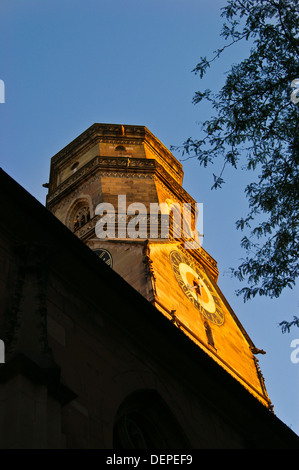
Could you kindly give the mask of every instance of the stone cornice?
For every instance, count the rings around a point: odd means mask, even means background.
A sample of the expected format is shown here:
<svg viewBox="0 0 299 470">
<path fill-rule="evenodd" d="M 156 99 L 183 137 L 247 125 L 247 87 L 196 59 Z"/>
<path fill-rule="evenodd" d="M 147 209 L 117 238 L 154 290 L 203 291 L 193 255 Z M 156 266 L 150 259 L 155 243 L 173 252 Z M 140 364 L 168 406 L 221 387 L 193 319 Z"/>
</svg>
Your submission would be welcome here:
<svg viewBox="0 0 299 470">
<path fill-rule="evenodd" d="M 190 202 L 195 205 L 195 200 L 184 190 L 182 186 L 175 181 L 162 165 L 159 164 L 156 160 L 152 159 L 120 157 L 101 157 L 97 156 L 90 161 L 79 170 L 73 174 L 63 182 L 53 191 L 49 191 L 47 198 L 47 207 L 51 206 L 82 182 L 82 178 L 84 178 L 99 171 L 101 172 L 101 176 L 113 176 L 129 178 L 135 177 L 144 178 L 149 178 L 154 176 L 172 192 L 176 194 L 184 202 Z"/>
<path fill-rule="evenodd" d="M 75 156 L 77 157 L 88 151 L 91 147 L 98 143 L 105 143 L 129 145 L 136 145 L 145 144 L 155 156 L 162 166 L 180 183 L 182 183 L 183 175 L 183 170 L 182 165 L 164 145 L 144 126 L 121 125 L 103 124 L 95 123 L 65 147 L 52 157 L 51 162 L 52 169 L 57 166 L 66 165 Z"/>
</svg>

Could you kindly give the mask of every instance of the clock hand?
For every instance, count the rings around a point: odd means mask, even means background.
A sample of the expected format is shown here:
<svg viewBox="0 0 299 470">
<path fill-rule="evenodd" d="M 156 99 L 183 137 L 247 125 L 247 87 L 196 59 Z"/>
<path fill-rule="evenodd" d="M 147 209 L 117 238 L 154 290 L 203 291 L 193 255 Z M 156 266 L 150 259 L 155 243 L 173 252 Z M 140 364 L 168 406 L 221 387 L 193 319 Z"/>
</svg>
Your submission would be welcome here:
<svg viewBox="0 0 299 470">
<path fill-rule="evenodd" d="M 188 283 L 187 282 L 187 287 L 191 290 L 196 288 L 198 286 L 195 285 L 193 286 Z"/>
<path fill-rule="evenodd" d="M 191 290 L 196 289 L 196 294 L 198 298 L 198 293 L 200 294 L 200 298 L 202 296 L 201 289 L 202 286 L 200 285 L 196 285 L 192 286 L 188 283 L 187 285 L 190 291 Z"/>
</svg>

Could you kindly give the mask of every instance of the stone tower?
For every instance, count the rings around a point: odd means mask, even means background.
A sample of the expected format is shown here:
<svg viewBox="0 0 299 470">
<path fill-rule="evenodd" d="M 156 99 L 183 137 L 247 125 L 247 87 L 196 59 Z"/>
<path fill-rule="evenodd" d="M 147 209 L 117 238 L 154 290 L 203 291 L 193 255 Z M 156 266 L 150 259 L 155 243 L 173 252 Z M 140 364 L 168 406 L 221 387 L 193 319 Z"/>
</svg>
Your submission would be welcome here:
<svg viewBox="0 0 299 470">
<path fill-rule="evenodd" d="M 272 408 L 255 354 L 263 352 L 256 348 L 217 285 L 218 274 L 217 263 L 198 243 L 198 235 L 196 229 L 197 208 L 194 199 L 182 188 L 183 176 L 182 166 L 165 146 L 145 126 L 94 124 L 52 158 L 47 200 L 47 208 L 105 262 L 137 290 L 200 348 L 237 380 L 266 407 Z"/>
</svg>

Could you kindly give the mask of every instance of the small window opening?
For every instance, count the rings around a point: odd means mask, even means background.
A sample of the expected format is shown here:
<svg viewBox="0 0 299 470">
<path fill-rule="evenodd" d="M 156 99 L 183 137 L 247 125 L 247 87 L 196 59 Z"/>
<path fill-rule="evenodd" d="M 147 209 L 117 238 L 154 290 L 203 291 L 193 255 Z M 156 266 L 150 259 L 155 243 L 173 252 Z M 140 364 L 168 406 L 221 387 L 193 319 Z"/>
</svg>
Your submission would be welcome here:
<svg viewBox="0 0 299 470">
<path fill-rule="evenodd" d="M 120 145 L 119 145 L 114 149 L 117 151 L 122 152 L 126 152 L 126 148 L 124 146 Z"/>
<path fill-rule="evenodd" d="M 72 165 L 71 170 L 73 173 L 77 171 L 79 164 L 79 162 L 76 162 L 76 163 Z"/>
</svg>

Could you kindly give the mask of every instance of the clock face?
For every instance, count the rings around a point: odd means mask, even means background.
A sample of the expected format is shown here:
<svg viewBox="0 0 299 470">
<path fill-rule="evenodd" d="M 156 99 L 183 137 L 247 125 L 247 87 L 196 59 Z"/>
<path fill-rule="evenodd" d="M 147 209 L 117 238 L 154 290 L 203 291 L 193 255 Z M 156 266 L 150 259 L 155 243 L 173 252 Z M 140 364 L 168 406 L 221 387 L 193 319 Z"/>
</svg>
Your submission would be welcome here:
<svg viewBox="0 0 299 470">
<path fill-rule="evenodd" d="M 106 264 L 112 268 L 113 265 L 113 261 L 111 253 L 108 250 L 100 248 L 100 249 L 93 250 L 95 254 L 99 256 L 99 258 L 103 260 Z"/>
<path fill-rule="evenodd" d="M 224 322 L 224 315 L 220 300 L 211 282 L 202 268 L 199 269 L 198 265 L 182 253 L 178 251 L 172 251 L 170 254 L 170 261 L 176 278 L 181 288 L 185 294 L 197 309 L 209 320 L 216 325 L 221 326 Z"/>
</svg>

